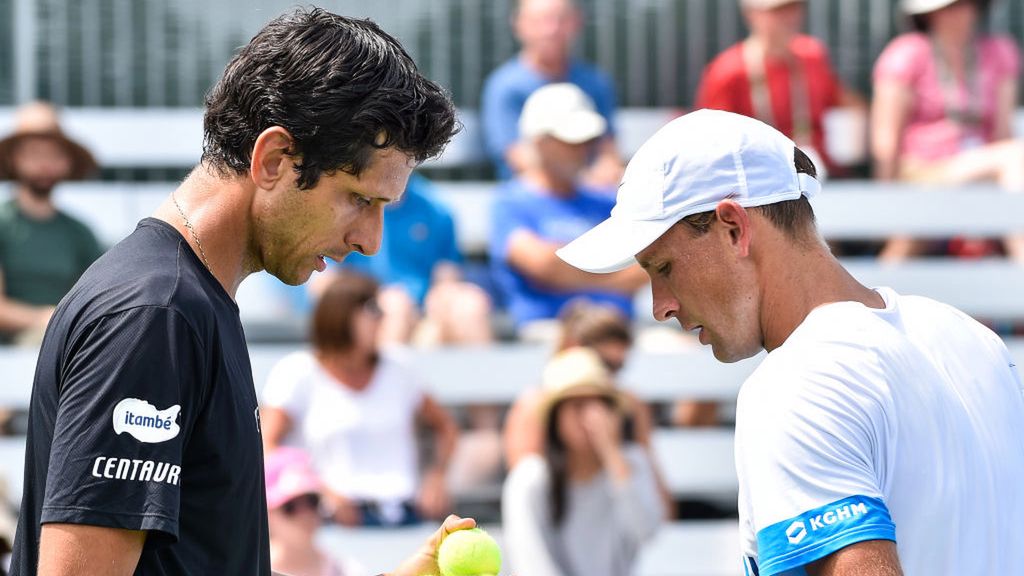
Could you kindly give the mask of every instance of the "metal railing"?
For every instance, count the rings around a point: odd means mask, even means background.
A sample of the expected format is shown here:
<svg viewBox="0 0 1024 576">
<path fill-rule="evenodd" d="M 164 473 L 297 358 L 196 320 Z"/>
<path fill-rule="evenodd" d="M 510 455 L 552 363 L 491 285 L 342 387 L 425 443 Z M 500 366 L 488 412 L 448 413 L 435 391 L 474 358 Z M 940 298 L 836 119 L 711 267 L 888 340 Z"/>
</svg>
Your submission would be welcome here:
<svg viewBox="0 0 1024 576">
<path fill-rule="evenodd" d="M 38 97 L 73 106 L 197 106 L 234 51 L 271 18 L 297 5 L 291 0 L 0 0 L 0 105 Z M 610 72 L 616 82 L 620 103 L 627 106 L 690 106 L 703 68 L 714 55 L 740 38 L 744 31 L 737 0 L 580 0 L 587 22 L 578 48 L 582 56 Z M 488 72 L 516 52 L 508 22 L 513 0 L 326 0 L 317 3 L 339 13 L 374 19 L 403 42 L 426 73 L 451 89 L 459 106 L 477 107 L 481 86 Z M 850 85 L 867 92 L 872 64 L 883 47 L 904 25 L 894 0 L 809 0 L 807 29 L 827 43 L 840 76 Z M 994 0 L 989 20 L 991 29 L 1021 38 L 1024 31 L 1024 0 Z"/>
</svg>

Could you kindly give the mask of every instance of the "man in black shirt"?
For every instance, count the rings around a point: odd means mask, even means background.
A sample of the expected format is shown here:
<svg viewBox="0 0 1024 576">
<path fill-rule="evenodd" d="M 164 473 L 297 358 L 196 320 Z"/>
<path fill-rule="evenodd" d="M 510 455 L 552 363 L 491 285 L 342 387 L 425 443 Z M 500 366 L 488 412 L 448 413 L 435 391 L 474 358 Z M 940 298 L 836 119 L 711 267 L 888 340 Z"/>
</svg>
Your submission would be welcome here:
<svg viewBox="0 0 1024 576">
<path fill-rule="evenodd" d="M 313 270 L 324 270 L 326 258 L 340 260 L 352 250 L 373 255 L 380 242 L 383 206 L 399 198 L 414 164 L 438 153 L 456 129 L 452 103 L 441 88 L 421 76 L 401 45 L 370 22 L 348 19 L 317 9 L 297 11 L 270 22 L 233 60 L 207 98 L 203 160 L 152 217 L 142 221 L 135 232 L 96 261 L 57 308 L 40 351 L 30 410 L 25 486 L 12 566 L 14 574 L 269 575 L 270 570 L 259 414 L 245 341 L 233 295 L 246 275 L 265 269 L 290 285 L 305 282 Z M 397 574 L 435 573 L 435 548 L 445 533 L 474 524 L 454 517 Z"/>
</svg>

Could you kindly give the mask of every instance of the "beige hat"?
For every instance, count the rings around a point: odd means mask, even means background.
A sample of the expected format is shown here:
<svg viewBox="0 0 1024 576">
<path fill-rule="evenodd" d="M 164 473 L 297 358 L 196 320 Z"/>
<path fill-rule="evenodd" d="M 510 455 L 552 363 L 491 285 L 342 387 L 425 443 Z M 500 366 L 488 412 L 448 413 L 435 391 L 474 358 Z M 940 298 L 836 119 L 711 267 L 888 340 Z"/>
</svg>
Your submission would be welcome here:
<svg viewBox="0 0 1024 576">
<path fill-rule="evenodd" d="M 66 136 L 60 128 L 57 111 L 52 105 L 41 102 L 33 102 L 22 106 L 16 111 L 14 132 L 0 141 L 0 180 L 10 179 L 14 177 L 12 159 L 15 147 L 24 139 L 40 137 L 54 139 L 63 145 L 72 162 L 72 167 L 68 179 L 75 180 L 86 178 L 96 171 L 98 165 L 91 153 L 83 146 Z"/>
<path fill-rule="evenodd" d="M 599 137 L 605 133 L 608 123 L 597 111 L 592 99 L 577 86 L 570 83 L 557 83 L 544 86 L 533 92 L 525 102 L 519 121 L 519 132 L 523 138 L 533 138 L 548 135 L 569 144 L 580 144 Z"/>
<path fill-rule="evenodd" d="M 771 10 L 785 5 L 799 2 L 803 3 L 806 0 L 740 0 L 741 7 L 746 9 L 765 10 Z"/>
<path fill-rule="evenodd" d="M 542 380 L 542 388 L 544 399 L 540 406 L 542 418 L 545 422 L 552 408 L 561 401 L 572 398 L 587 397 L 601 397 L 609 399 L 622 411 L 626 405 L 624 397 L 616 388 L 611 374 L 600 357 L 593 349 L 585 347 L 571 347 L 556 354 L 548 363 L 544 370 Z"/>
</svg>

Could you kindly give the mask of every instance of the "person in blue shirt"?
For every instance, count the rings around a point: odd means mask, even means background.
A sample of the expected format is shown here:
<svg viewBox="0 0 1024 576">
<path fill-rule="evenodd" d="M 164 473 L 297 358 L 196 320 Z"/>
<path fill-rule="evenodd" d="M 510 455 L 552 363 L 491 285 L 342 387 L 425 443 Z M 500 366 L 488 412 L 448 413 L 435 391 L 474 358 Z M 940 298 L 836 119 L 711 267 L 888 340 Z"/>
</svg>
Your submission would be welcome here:
<svg viewBox="0 0 1024 576">
<path fill-rule="evenodd" d="M 521 337 L 543 336 L 544 326 L 553 324 L 560 310 L 570 301 L 581 298 L 612 305 L 631 318 L 633 293 L 647 282 L 646 275 L 636 266 L 611 275 L 596 275 L 579 271 L 559 260 L 554 251 L 609 216 L 614 201 L 609 193 L 580 183 L 589 156 L 606 129 L 606 121 L 596 110 L 591 99 L 572 83 L 559 83 L 542 87 L 527 99 L 519 124 L 528 161 L 518 177 L 503 184 L 493 208 L 490 256 L 495 281 L 506 298 L 508 311 Z"/>
<path fill-rule="evenodd" d="M 528 150 L 520 144 L 517 123 L 525 102 L 534 91 L 549 83 L 568 82 L 576 85 L 593 100 L 599 113 L 604 117 L 606 124 L 584 178 L 588 182 L 598 185 L 616 185 L 622 174 L 623 164 L 615 145 L 613 119 L 616 104 L 614 87 L 609 77 L 602 71 L 573 57 L 572 48 L 582 26 L 581 13 L 572 0 L 519 0 L 513 19 L 514 34 L 521 44 L 521 52 L 492 72 L 485 82 L 482 98 L 482 121 L 487 152 L 494 163 L 500 179 L 507 180 L 526 167 Z"/>
<path fill-rule="evenodd" d="M 373 258 L 358 253 L 350 255 L 344 262 L 343 267 L 355 269 L 375 278 L 383 287 L 378 297 L 384 316 L 380 335 L 382 344 L 407 344 L 414 340 L 430 343 L 481 344 L 491 340 L 489 316 L 491 309 L 490 299 L 482 288 L 461 279 L 460 265 L 462 258 L 458 249 L 453 218 L 448 210 L 434 197 L 433 186 L 427 178 L 413 173 L 401 199 L 387 207 L 384 213 L 385 226 L 379 251 Z"/>
</svg>

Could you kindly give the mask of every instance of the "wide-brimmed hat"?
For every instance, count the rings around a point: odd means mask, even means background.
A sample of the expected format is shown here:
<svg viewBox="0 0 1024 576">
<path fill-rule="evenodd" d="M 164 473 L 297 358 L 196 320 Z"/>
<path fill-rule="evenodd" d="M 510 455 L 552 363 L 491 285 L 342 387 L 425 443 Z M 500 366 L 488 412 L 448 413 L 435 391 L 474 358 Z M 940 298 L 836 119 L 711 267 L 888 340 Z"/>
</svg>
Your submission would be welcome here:
<svg viewBox="0 0 1024 576">
<path fill-rule="evenodd" d="M 0 180 L 14 179 L 13 158 L 15 147 L 26 138 L 47 138 L 57 141 L 63 146 L 71 160 L 71 171 L 66 179 L 71 180 L 83 179 L 93 174 L 98 167 L 93 155 L 82 145 L 66 136 L 60 126 L 57 112 L 52 105 L 41 102 L 32 102 L 21 107 L 16 111 L 14 132 L 0 140 Z"/>
<path fill-rule="evenodd" d="M 562 401 L 573 398 L 590 397 L 598 397 L 608 399 L 618 410 L 625 412 L 627 404 L 624 396 L 615 386 L 612 375 L 598 354 L 593 349 L 585 347 L 571 347 L 553 356 L 544 369 L 542 380 L 543 400 L 539 407 L 542 420 L 546 422 L 553 408 Z"/>
</svg>

